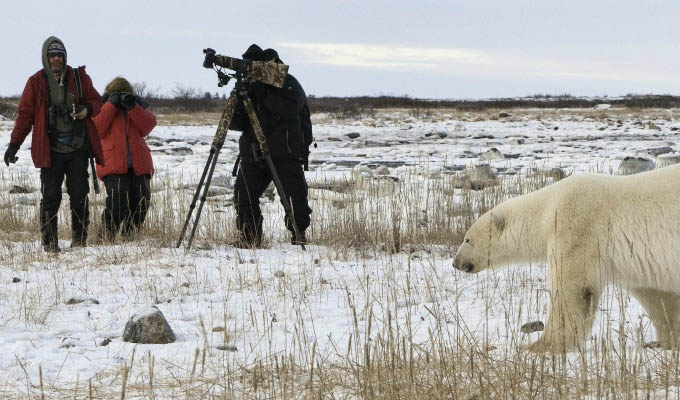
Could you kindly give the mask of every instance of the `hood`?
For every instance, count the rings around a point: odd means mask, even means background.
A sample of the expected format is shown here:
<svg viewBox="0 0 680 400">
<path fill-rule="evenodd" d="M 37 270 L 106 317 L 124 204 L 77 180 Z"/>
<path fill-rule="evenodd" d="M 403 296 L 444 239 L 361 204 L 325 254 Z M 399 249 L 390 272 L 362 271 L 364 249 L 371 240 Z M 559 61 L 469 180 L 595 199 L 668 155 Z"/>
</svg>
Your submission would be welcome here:
<svg viewBox="0 0 680 400">
<path fill-rule="evenodd" d="M 49 62 L 47 56 L 47 50 L 50 44 L 55 41 L 60 43 L 65 48 L 64 43 L 58 38 L 53 36 L 49 36 L 44 42 L 42 48 L 42 60 L 43 66 L 46 72 L 51 72 L 49 65 Z M 67 62 L 67 54 L 65 54 L 64 59 L 64 65 L 66 68 Z M 52 74 L 47 74 L 50 75 Z"/>
<path fill-rule="evenodd" d="M 134 89 L 132 85 L 125 78 L 121 77 L 115 77 L 111 82 L 107 84 L 106 88 L 104 90 L 105 93 L 110 94 L 117 92 L 123 92 L 132 94 L 136 94 Z"/>
</svg>

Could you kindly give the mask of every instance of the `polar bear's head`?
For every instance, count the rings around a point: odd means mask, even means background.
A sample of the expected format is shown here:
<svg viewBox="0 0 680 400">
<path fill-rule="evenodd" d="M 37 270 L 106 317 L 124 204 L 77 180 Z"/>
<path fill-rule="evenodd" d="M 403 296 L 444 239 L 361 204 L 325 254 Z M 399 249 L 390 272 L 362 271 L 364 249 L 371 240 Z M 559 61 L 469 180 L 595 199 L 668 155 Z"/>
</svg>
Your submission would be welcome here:
<svg viewBox="0 0 680 400">
<path fill-rule="evenodd" d="M 508 242 L 504 234 L 507 224 L 506 217 L 495 208 L 481 216 L 470 228 L 467 232 L 453 260 L 453 264 L 454 268 L 470 273 L 476 273 L 489 268 L 493 269 L 504 265 L 507 261 L 509 255 Z"/>
</svg>

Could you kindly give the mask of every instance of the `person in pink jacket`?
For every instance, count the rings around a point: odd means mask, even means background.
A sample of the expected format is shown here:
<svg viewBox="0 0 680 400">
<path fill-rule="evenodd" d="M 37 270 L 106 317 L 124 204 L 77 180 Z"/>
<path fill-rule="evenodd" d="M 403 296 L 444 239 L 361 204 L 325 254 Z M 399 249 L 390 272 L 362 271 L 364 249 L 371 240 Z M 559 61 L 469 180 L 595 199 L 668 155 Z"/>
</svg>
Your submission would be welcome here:
<svg viewBox="0 0 680 400">
<path fill-rule="evenodd" d="M 154 171 L 151 153 L 144 139 L 156 125 L 156 117 L 146 108 L 148 104 L 135 95 L 133 87 L 125 78 L 116 77 L 106 86 L 101 111 L 92 119 L 100 135 L 105 164 L 97 166 L 97 175 L 105 184 L 107 196 L 105 209 L 102 216 L 103 227 L 98 236 L 98 240 L 112 241 L 120 228 L 123 237 L 129 237 L 140 228 L 145 219 L 151 198 L 150 181 Z"/>
</svg>

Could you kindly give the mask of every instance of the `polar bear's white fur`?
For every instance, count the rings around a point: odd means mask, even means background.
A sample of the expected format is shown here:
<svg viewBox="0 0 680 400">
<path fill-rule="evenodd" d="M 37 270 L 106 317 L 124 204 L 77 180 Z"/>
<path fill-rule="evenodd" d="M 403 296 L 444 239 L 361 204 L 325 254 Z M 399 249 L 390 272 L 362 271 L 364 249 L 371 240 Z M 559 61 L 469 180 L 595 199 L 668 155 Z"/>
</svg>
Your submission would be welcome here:
<svg viewBox="0 0 680 400">
<path fill-rule="evenodd" d="M 657 333 L 659 346 L 677 349 L 680 336 L 680 164 L 665 168 L 629 176 L 614 176 L 595 174 L 575 175 L 534 192 L 505 201 L 480 217 L 469 229 L 453 260 L 454 267 L 473 273 L 514 263 L 545 263 L 548 268 L 548 283 L 551 294 L 550 313 L 543 336 L 529 346 L 529 350 L 558 352 L 573 350 L 582 343 L 590 332 L 603 288 L 610 283 L 630 289 L 648 313 Z"/>
</svg>

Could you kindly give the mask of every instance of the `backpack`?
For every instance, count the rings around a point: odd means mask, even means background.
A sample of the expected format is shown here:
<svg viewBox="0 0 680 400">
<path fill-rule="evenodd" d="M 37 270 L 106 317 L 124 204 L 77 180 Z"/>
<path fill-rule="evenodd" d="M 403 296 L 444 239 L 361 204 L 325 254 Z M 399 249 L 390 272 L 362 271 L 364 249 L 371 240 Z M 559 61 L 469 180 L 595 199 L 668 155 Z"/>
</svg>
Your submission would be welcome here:
<svg viewBox="0 0 680 400">
<path fill-rule="evenodd" d="M 308 105 L 306 101 L 302 109 L 299 114 L 302 129 L 303 133 L 303 141 L 305 148 L 306 146 L 305 153 L 303 160 L 304 170 L 308 172 L 309 157 L 310 151 L 310 147 L 313 142 L 316 149 L 317 145 L 314 142 L 313 132 L 311 120 L 311 113 Z"/>
</svg>

